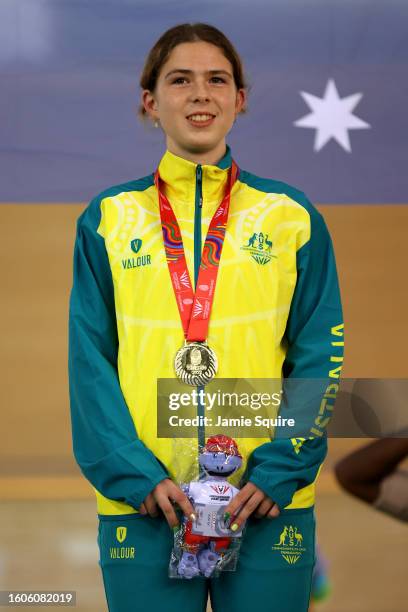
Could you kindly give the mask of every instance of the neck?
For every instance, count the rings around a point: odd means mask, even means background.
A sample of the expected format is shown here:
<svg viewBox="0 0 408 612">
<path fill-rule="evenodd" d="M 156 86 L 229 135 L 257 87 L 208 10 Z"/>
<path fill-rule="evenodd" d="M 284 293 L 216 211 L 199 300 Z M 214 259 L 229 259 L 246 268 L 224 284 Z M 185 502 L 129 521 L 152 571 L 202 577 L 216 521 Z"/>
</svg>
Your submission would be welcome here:
<svg viewBox="0 0 408 612">
<path fill-rule="evenodd" d="M 170 152 L 179 157 L 183 158 L 196 164 L 207 165 L 217 165 L 218 163 L 226 153 L 226 145 L 224 140 L 216 148 L 206 152 L 197 152 L 181 149 L 173 143 L 168 142 L 167 147 Z"/>
</svg>

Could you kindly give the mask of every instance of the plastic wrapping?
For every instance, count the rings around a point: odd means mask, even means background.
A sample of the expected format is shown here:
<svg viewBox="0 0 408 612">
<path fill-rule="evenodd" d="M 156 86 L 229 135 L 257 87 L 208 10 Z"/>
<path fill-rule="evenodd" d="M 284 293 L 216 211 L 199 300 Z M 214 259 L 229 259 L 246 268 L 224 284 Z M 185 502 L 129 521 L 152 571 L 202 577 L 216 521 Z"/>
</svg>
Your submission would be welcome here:
<svg viewBox="0 0 408 612">
<path fill-rule="evenodd" d="M 239 490 L 228 482 L 228 478 L 241 467 L 242 460 L 236 442 L 230 437 L 221 434 L 209 438 L 200 453 L 198 460 L 204 474 L 201 478 L 180 484 L 194 508 L 196 519 L 192 521 L 183 517 L 180 526 L 174 533 L 174 543 L 169 566 L 169 574 L 170 578 L 188 579 L 199 577 L 217 577 L 221 571 L 234 571 L 237 563 L 244 525 L 233 533 L 229 528 L 229 523 L 224 521 L 225 508 Z"/>
</svg>

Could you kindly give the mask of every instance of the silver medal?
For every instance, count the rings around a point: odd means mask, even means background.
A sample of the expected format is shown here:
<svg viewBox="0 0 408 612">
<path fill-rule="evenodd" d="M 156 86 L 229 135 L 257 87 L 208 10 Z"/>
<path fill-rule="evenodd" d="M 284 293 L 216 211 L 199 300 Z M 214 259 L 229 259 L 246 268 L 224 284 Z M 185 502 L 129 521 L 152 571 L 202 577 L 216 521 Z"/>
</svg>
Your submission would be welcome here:
<svg viewBox="0 0 408 612">
<path fill-rule="evenodd" d="M 213 350 L 205 344 L 198 342 L 191 342 L 179 349 L 176 355 L 174 364 L 176 374 L 181 381 L 192 386 L 201 386 L 206 384 L 213 379 L 218 369 L 218 363 L 217 358 Z"/>
</svg>

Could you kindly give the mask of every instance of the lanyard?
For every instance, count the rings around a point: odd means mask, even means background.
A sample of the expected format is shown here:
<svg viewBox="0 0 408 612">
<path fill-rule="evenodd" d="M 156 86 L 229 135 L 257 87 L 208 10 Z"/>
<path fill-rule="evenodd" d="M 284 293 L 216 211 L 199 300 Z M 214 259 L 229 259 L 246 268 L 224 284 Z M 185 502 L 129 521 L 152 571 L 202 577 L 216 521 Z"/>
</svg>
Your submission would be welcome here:
<svg viewBox="0 0 408 612">
<path fill-rule="evenodd" d="M 158 169 L 155 173 L 154 180 L 158 193 L 163 239 L 168 267 L 182 323 L 185 339 L 190 342 L 204 342 L 208 334 L 209 320 L 214 297 L 218 271 L 226 229 L 229 211 L 231 191 L 239 172 L 237 164 L 232 160 L 227 181 L 225 194 L 212 219 L 208 230 L 201 259 L 196 289 L 194 294 L 187 266 L 180 228 L 171 205 L 161 188 L 162 182 Z"/>
</svg>

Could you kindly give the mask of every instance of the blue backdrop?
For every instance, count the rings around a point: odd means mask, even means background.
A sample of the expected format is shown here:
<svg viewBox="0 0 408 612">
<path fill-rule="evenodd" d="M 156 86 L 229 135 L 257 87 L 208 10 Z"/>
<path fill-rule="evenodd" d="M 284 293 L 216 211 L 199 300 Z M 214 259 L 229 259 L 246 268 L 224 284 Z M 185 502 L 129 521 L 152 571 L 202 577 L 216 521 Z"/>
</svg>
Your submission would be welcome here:
<svg viewBox="0 0 408 612">
<path fill-rule="evenodd" d="M 146 54 L 163 31 L 180 22 L 204 21 L 221 28 L 231 39 L 242 56 L 250 85 L 249 113 L 239 118 L 228 138 L 234 157 L 243 168 L 262 176 L 286 181 L 305 191 L 315 203 L 408 203 L 407 143 L 408 139 L 408 2 L 404 0 L 221 0 L 182 1 L 172 0 L 0 0 L 0 201 L 29 202 L 85 202 L 108 186 L 151 173 L 166 148 L 161 131 L 145 128 L 136 117 L 139 95 L 138 79 Z"/>
</svg>

